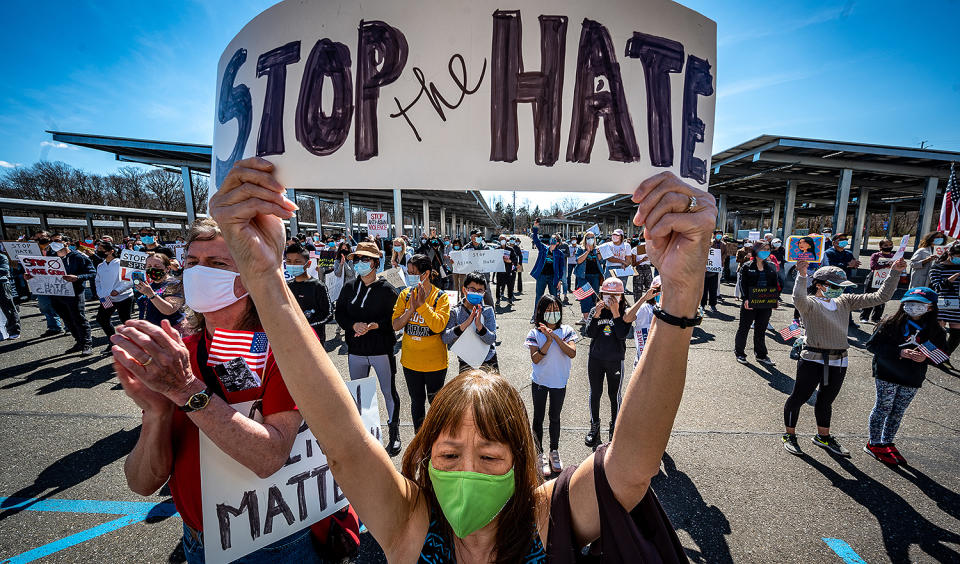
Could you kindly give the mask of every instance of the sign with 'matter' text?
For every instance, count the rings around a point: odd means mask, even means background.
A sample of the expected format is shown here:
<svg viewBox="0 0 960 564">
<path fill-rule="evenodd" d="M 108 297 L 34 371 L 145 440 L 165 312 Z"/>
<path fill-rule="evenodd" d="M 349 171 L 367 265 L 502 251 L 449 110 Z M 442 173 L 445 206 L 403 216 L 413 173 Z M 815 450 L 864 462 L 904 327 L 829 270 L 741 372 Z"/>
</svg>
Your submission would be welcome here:
<svg viewBox="0 0 960 564">
<path fill-rule="evenodd" d="M 716 22 L 670 0 L 534 1 L 494 2 L 490 0 L 406 1 L 287 0 L 269 8 L 248 23 L 223 50 L 217 69 L 212 171 L 218 187 L 235 161 L 257 154 L 275 163 L 279 182 L 298 188 L 407 188 L 629 192 L 645 177 L 668 169 L 693 184 L 707 184 L 716 98 Z"/>
</svg>

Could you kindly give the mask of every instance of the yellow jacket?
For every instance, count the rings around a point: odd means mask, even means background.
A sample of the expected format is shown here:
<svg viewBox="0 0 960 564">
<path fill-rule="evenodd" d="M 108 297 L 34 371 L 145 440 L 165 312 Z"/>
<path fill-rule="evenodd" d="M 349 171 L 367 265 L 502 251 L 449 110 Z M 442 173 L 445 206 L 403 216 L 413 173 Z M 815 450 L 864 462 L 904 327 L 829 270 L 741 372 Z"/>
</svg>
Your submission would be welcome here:
<svg viewBox="0 0 960 564">
<path fill-rule="evenodd" d="M 424 303 L 409 320 L 403 331 L 401 358 L 401 365 L 408 369 L 425 372 L 444 370 L 448 367 L 447 346 L 441 341 L 441 336 L 447 325 L 450 315 L 450 306 L 447 294 L 432 285 L 432 290 Z M 396 320 L 406 311 L 411 289 L 407 288 L 402 291 L 395 304 L 392 319 Z"/>
</svg>

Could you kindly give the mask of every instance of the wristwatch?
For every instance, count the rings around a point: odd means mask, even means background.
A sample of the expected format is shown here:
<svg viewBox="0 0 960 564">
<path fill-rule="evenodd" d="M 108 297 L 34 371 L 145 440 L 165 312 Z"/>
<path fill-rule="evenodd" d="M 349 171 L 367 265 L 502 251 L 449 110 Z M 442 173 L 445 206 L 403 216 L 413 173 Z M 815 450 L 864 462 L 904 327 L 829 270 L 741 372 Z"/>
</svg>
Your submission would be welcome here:
<svg viewBox="0 0 960 564">
<path fill-rule="evenodd" d="M 202 410 L 208 405 L 210 398 L 209 389 L 207 388 L 200 392 L 193 394 L 188 400 L 185 405 L 179 407 L 180 410 L 186 412 L 194 412 Z"/>
</svg>

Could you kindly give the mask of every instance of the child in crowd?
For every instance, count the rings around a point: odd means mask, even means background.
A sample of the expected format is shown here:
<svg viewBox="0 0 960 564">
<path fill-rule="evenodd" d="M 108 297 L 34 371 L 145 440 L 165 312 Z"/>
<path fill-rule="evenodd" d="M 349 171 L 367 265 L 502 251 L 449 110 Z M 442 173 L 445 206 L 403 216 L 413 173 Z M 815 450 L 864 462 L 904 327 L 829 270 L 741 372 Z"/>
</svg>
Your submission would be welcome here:
<svg viewBox="0 0 960 564">
<path fill-rule="evenodd" d="M 659 275 L 653 278 L 651 286 L 641 298 L 624 314 L 623 319 L 626 323 L 632 323 L 636 345 L 636 355 L 634 363 L 634 368 L 639 361 L 643 351 L 654 315 L 653 311 L 661 290 L 661 280 Z"/>
<path fill-rule="evenodd" d="M 612 438 L 616 419 L 621 400 L 621 388 L 626 342 L 631 326 L 623 317 L 628 307 L 624 295 L 624 285 L 622 280 L 616 277 L 608 277 L 601 286 L 600 299 L 592 312 L 585 334 L 591 339 L 588 361 L 588 376 L 590 388 L 589 402 L 591 414 L 591 426 L 585 438 L 585 445 L 593 447 L 600 445 L 600 417 L 599 413 L 604 377 L 607 381 L 607 389 L 611 407 L 611 418 L 609 426 L 609 437 Z"/>
</svg>

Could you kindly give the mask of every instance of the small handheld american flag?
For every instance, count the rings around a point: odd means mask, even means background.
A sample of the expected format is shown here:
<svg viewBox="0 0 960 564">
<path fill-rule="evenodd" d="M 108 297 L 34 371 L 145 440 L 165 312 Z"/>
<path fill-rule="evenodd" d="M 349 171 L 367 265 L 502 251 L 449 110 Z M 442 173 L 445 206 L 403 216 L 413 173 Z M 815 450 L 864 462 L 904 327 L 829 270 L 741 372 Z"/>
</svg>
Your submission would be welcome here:
<svg viewBox="0 0 960 564">
<path fill-rule="evenodd" d="M 779 333 L 784 340 L 789 340 L 800 336 L 804 332 L 800 325 L 794 322 L 787 327 L 780 330 Z"/>
<path fill-rule="evenodd" d="M 594 294 L 594 290 L 590 284 L 585 284 L 583 287 L 575 289 L 573 293 L 574 297 L 579 301 L 581 301 Z"/>
<path fill-rule="evenodd" d="M 942 202 L 942 206 L 939 221 L 939 229 L 943 231 L 951 237 L 956 238 L 960 237 L 960 182 L 958 182 L 956 170 L 956 163 L 951 163 L 951 170 Z"/>
<path fill-rule="evenodd" d="M 949 357 L 942 351 L 929 341 L 927 341 L 919 345 L 919 351 L 936 364 L 940 364 L 949 361 Z"/>
<path fill-rule="evenodd" d="M 208 366 L 212 366 L 230 361 L 236 358 L 242 358 L 252 370 L 262 375 L 270 350 L 266 332 L 257 332 L 225 330 L 217 328 L 214 333 L 207 362 Z"/>
</svg>

